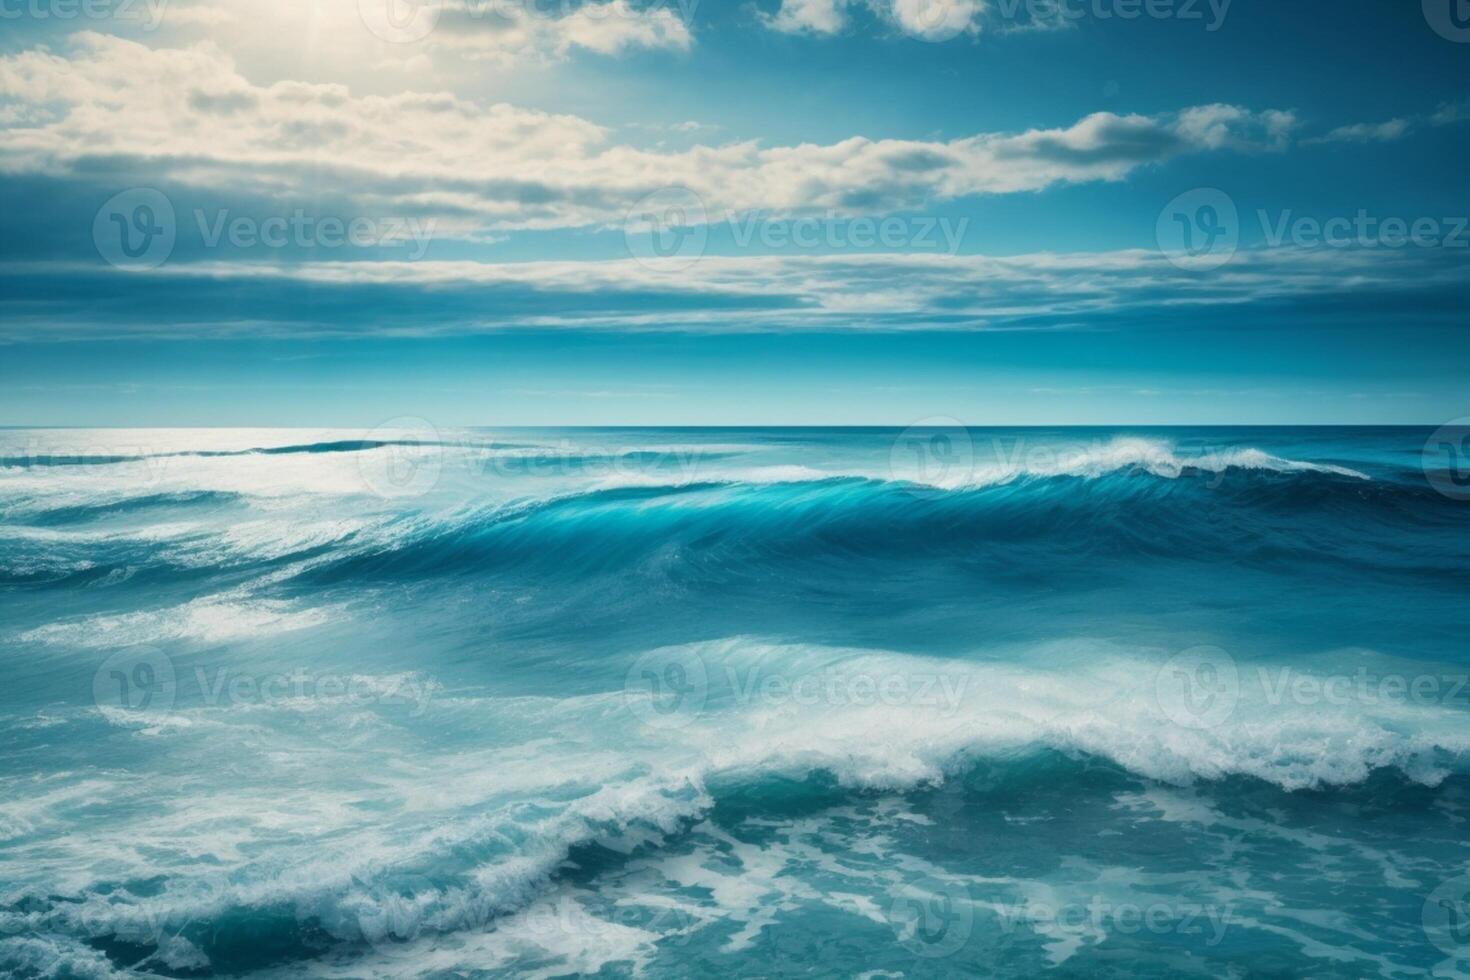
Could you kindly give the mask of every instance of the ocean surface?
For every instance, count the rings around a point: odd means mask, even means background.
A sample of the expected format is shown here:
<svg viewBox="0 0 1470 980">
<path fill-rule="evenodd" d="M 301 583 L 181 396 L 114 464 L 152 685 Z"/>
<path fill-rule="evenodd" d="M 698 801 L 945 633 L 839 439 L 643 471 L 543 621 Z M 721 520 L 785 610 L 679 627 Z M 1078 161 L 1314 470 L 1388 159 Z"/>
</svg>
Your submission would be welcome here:
<svg viewBox="0 0 1470 980">
<path fill-rule="evenodd" d="M 816 429 L 446 430 L 405 418 L 374 430 L 0 430 L 0 975 L 23 977 L 1366 977 L 1470 974 L 1470 488 L 1424 462 L 1431 429 Z"/>
</svg>

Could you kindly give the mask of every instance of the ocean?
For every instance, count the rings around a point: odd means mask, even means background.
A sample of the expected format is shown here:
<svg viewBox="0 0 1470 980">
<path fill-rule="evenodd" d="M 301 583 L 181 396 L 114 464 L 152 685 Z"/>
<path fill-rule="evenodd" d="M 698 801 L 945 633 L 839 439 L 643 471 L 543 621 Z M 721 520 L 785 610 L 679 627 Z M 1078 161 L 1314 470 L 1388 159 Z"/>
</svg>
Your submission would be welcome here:
<svg viewBox="0 0 1470 980">
<path fill-rule="evenodd" d="M 19 977 L 1398 977 L 1470 974 L 1470 633 L 1470 487 L 1424 461 L 1431 428 L 962 429 L 937 420 L 906 429 L 447 429 L 401 418 L 374 429 L 0 430 L 0 974 Z"/>
</svg>

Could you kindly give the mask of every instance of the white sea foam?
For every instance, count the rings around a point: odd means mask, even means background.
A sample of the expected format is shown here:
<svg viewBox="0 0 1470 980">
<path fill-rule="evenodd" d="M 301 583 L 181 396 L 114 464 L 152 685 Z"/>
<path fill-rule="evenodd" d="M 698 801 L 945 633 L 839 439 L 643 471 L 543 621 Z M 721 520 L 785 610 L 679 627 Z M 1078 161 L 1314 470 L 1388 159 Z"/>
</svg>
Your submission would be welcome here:
<svg viewBox="0 0 1470 980">
<path fill-rule="evenodd" d="M 21 633 L 19 641 L 92 648 L 110 648 L 171 641 L 189 641 L 212 644 L 310 628 L 331 621 L 339 611 L 336 607 L 303 606 L 284 600 L 248 599 L 232 594 L 225 596 L 208 596 L 178 606 L 130 613 L 93 615 L 70 621 L 47 624 Z"/>
<path fill-rule="evenodd" d="M 435 726 L 481 720 L 484 744 L 452 746 L 370 767 L 376 732 L 336 718 L 362 742 L 301 738 L 263 723 L 259 709 L 198 712 L 249 737 L 210 736 L 237 746 L 230 769 L 248 776 L 242 785 L 199 793 L 195 777 L 90 787 L 83 796 L 149 799 L 146 822 L 126 820 L 42 852 L 23 847 L 12 855 L 54 890 L 83 892 L 83 901 L 59 905 L 32 928 L 68 925 L 113 935 L 142 923 L 209 920 L 233 909 L 290 906 L 344 941 L 376 943 L 381 956 L 342 964 L 343 976 L 413 963 L 450 964 L 461 954 L 538 970 L 541 956 L 565 956 L 590 968 L 650 956 L 650 936 L 626 926 L 538 937 L 530 910 L 557 899 L 555 876 L 575 846 L 595 841 L 621 853 L 643 854 L 669 882 L 709 894 L 708 904 L 686 909 L 690 922 L 719 917 L 741 925 L 725 941 L 731 951 L 747 947 L 780 912 L 815 897 L 871 919 L 876 912 L 859 887 L 825 898 L 783 868 L 825 860 L 819 852 L 770 853 L 725 839 L 718 846 L 728 866 L 660 856 L 659 844 L 709 814 L 714 783 L 829 772 L 847 786 L 895 790 L 943 782 L 976 757 L 1010 758 L 1045 749 L 1105 757 L 1143 776 L 1178 785 L 1231 775 L 1256 777 L 1290 790 L 1355 782 L 1384 765 L 1431 785 L 1445 773 L 1433 753 L 1470 750 L 1470 729 L 1461 710 L 1431 705 L 1273 705 L 1244 694 L 1233 716 L 1208 729 L 1181 728 L 1160 705 L 1154 685 L 1163 656 L 1081 641 L 1006 653 L 1003 660 L 959 660 L 736 638 L 663 651 L 660 656 L 711 679 L 706 707 L 679 728 L 651 727 L 637 697 L 619 690 L 565 698 L 463 697 L 436 705 Z M 109 898 L 73 876 L 96 869 L 101 854 L 117 868 L 169 874 L 169 887 L 152 897 Z M 1094 940 L 1073 930 L 1044 937 L 1055 963 Z M 773 695 L 768 677 L 821 680 L 799 696 Z M 284 801 L 257 792 L 257 779 L 303 788 Z M 860 678 L 901 680 L 872 703 Z M 402 873 L 422 871 L 420 883 L 403 892 Z M 474 865 L 450 856 L 481 853 Z"/>
<path fill-rule="evenodd" d="M 1190 454 L 1181 452 L 1165 441 L 1133 437 L 1119 437 L 1102 444 L 1074 446 L 1038 445 L 1019 459 L 979 460 L 953 463 L 940 476 L 926 475 L 917 468 L 907 468 L 896 458 L 893 466 L 885 469 L 870 468 L 847 461 L 825 469 L 810 465 L 724 466 L 709 463 L 677 476 L 656 472 L 616 474 L 594 482 L 593 489 L 621 487 L 685 487 L 704 483 L 723 484 L 773 485 L 837 479 L 892 480 L 946 490 L 964 490 L 1011 482 L 1026 477 L 1075 477 L 1094 479 L 1134 468 L 1163 479 L 1176 479 L 1190 472 L 1220 474 L 1234 469 L 1284 473 L 1319 473 L 1366 480 L 1370 478 L 1358 470 L 1332 464 L 1286 459 L 1249 446 Z"/>
<path fill-rule="evenodd" d="M 1102 643 L 1055 644 L 1007 657 L 1007 662 L 974 662 L 808 646 L 792 647 L 737 640 L 661 652 L 659 663 L 680 663 L 686 676 L 710 677 L 709 707 L 677 730 L 677 743 L 695 752 L 704 774 L 733 771 L 798 773 L 825 769 L 853 786 L 899 789 L 941 780 L 968 757 L 1050 747 L 1105 757 L 1143 776 L 1176 784 L 1235 775 L 1253 776 L 1290 790 L 1359 782 L 1376 768 L 1392 768 L 1431 786 L 1448 774 L 1439 755 L 1470 752 L 1470 714 L 1452 705 L 1347 700 L 1340 703 L 1271 703 L 1271 692 L 1243 669 L 1237 702 L 1228 717 L 1200 728 L 1181 725 L 1158 685 L 1167 657 L 1129 652 Z M 777 688 L 800 693 L 762 696 L 760 685 L 773 677 L 788 682 L 807 676 L 812 684 Z M 871 694 L 887 683 L 890 697 Z"/>
<path fill-rule="evenodd" d="M 0 940 L 0 966 L 13 972 L 13 976 L 24 976 L 47 980 L 110 980 L 137 976 L 135 972 L 116 969 L 104 953 L 76 940 L 59 936 L 14 936 Z"/>
<path fill-rule="evenodd" d="M 827 472 L 804 465 L 774 465 L 761 467 L 747 467 L 731 469 L 713 469 L 676 478 L 656 473 L 634 473 L 620 474 L 599 479 L 592 485 L 595 490 L 626 488 L 678 488 L 708 483 L 727 484 L 771 485 L 811 482 L 839 477 L 844 474 Z"/>
<path fill-rule="evenodd" d="M 1022 459 L 980 463 L 973 467 L 955 466 L 954 471 L 939 479 L 927 480 L 916 474 L 910 474 L 911 482 L 924 483 L 946 489 L 977 487 L 1007 482 L 1024 477 L 1049 477 L 1070 476 L 1092 479 L 1135 468 L 1160 478 L 1177 479 L 1189 470 L 1218 474 L 1234 469 L 1292 473 L 1314 472 L 1368 480 L 1367 474 L 1346 467 L 1281 458 L 1255 448 L 1231 448 L 1195 454 L 1179 453 L 1171 443 L 1161 440 L 1136 437 L 1116 437 L 1105 443 L 1079 446 L 1037 446 Z"/>
</svg>

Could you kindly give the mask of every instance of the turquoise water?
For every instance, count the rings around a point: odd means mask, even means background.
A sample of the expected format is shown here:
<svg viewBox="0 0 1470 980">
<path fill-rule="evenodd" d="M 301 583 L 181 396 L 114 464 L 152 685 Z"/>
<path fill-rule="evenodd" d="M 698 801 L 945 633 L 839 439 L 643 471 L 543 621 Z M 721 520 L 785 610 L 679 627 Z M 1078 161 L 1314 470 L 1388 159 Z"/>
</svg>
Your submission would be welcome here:
<svg viewBox="0 0 1470 980">
<path fill-rule="evenodd" d="M 380 430 L 2 430 L 0 442 L 0 970 L 19 977 L 972 976 L 1452 976 L 1470 973 L 1470 654 L 1465 650 L 1470 508 L 1429 429 L 442 430 L 401 419 Z"/>
</svg>

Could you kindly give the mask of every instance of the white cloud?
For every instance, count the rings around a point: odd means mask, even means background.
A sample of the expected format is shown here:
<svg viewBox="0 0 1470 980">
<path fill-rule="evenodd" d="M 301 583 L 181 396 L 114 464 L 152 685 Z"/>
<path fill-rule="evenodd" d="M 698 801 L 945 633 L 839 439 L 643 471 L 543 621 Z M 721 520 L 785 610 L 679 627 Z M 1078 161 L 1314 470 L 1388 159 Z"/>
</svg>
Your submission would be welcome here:
<svg viewBox="0 0 1470 980">
<path fill-rule="evenodd" d="M 774 15 L 765 15 L 763 19 L 767 26 L 782 33 L 799 34 L 833 35 L 842 31 L 847 25 L 846 8 L 852 0 L 784 0 Z"/>
<path fill-rule="evenodd" d="M 242 75 L 227 54 L 211 42 L 157 50 L 110 35 L 81 33 L 68 56 L 40 48 L 0 58 L 0 112 L 19 120 L 0 130 L 0 171 L 63 174 L 85 170 L 92 181 L 146 172 L 154 182 L 178 182 L 226 193 L 312 194 L 328 189 L 378 211 L 442 217 L 441 228 L 479 232 L 617 224 L 644 195 L 674 185 L 694 190 L 713 219 L 730 212 L 877 214 L 972 195 L 1036 191 L 1056 184 L 1120 180 L 1138 168 L 1193 151 L 1281 147 L 1295 120 L 1288 113 L 1215 105 L 1159 116 L 1093 114 L 1067 127 L 939 141 L 850 138 L 836 143 L 767 147 L 750 140 L 667 151 L 612 144 L 607 130 L 582 118 L 497 104 L 484 106 L 441 91 L 359 96 L 343 85 L 289 81 L 259 86 Z M 24 113 L 43 111 L 46 118 L 28 122 Z"/>
<path fill-rule="evenodd" d="M 978 34 L 982 15 L 986 8 L 983 0 L 783 0 L 775 13 L 762 15 L 762 20 L 769 28 L 783 33 L 828 36 L 839 34 L 848 27 L 848 8 L 865 5 L 907 34 L 928 40 L 945 40 L 962 33 Z"/>
<path fill-rule="evenodd" d="M 512 0 L 459 0 L 443 9 L 438 30 L 426 40 L 430 47 L 451 50 L 473 60 L 513 61 L 531 54 L 565 59 L 576 47 L 612 57 L 635 49 L 689 51 L 694 41 L 686 23 L 676 11 L 666 7 L 636 7 L 626 0 L 583 4 L 558 17 L 547 16 L 539 4 Z"/>
<path fill-rule="evenodd" d="M 892 0 L 892 17 L 906 33 L 928 40 L 945 40 L 961 33 L 977 33 L 979 29 L 979 19 L 984 10 L 984 4 L 978 0 Z"/>
<path fill-rule="evenodd" d="M 1202 149 L 1218 149 L 1263 146 L 1273 149 L 1283 149 L 1297 124 L 1296 115 L 1290 112 L 1273 110 L 1255 114 L 1236 106 L 1221 104 L 1214 104 L 1187 109 L 1179 114 L 1178 131 L 1186 140 Z"/>
<path fill-rule="evenodd" d="M 286 265 L 210 262 L 165 266 L 155 271 L 120 275 L 119 281 L 148 295 L 179 296 L 188 284 L 234 280 L 232 307 L 202 319 L 190 308 L 171 324 L 159 304 L 150 302 L 146 319 L 135 325 L 97 315 L 88 303 L 47 311 L 44 334 L 51 336 L 157 330 L 208 335 L 236 332 L 446 334 L 518 328 L 675 329 L 702 332 L 745 332 L 769 330 L 1006 330 L 1125 329 L 1145 323 L 1197 325 L 1204 317 L 1258 324 L 1264 307 L 1297 319 L 1315 302 L 1338 312 L 1375 295 L 1401 296 L 1407 280 L 1434 303 L 1470 288 L 1470 267 L 1439 250 L 1261 248 L 1242 250 L 1229 265 L 1205 277 L 1177 267 L 1156 250 L 993 256 L 925 254 L 705 256 L 690 266 L 629 260 L 486 263 L 470 261 L 330 261 Z M 351 316 L 303 322 L 293 289 L 307 288 L 318 307 L 334 295 L 349 297 L 370 286 L 374 303 L 355 305 Z M 37 335 L 37 327 L 17 311 L 0 334 Z M 412 302 L 382 302 L 393 292 Z M 412 315 L 392 317 L 393 309 L 412 309 Z"/>
<path fill-rule="evenodd" d="M 493 62 L 508 68 L 526 60 L 562 60 L 579 49 L 613 57 L 634 50 L 688 51 L 694 42 L 689 26 L 693 0 L 634 2 L 625 0 L 549 3 L 539 0 L 312 0 L 171 0 L 161 9 L 162 23 L 185 37 L 203 34 L 233 53 L 259 55 L 273 49 L 279 53 L 299 44 L 314 63 L 331 65 L 335 76 L 351 75 L 363 64 L 408 68 L 433 67 L 435 56 L 450 54 L 475 62 Z"/>
<path fill-rule="evenodd" d="M 1442 103 L 1430 117 L 1431 124 L 1437 126 L 1450 125 L 1470 118 L 1470 98 L 1457 101 Z"/>
<path fill-rule="evenodd" d="M 1412 125 L 1410 119 L 1396 118 L 1385 122 L 1373 124 L 1362 123 L 1338 127 L 1323 136 L 1303 141 L 1310 144 L 1345 142 L 1352 143 L 1389 142 L 1401 139 L 1411 131 Z"/>
</svg>

